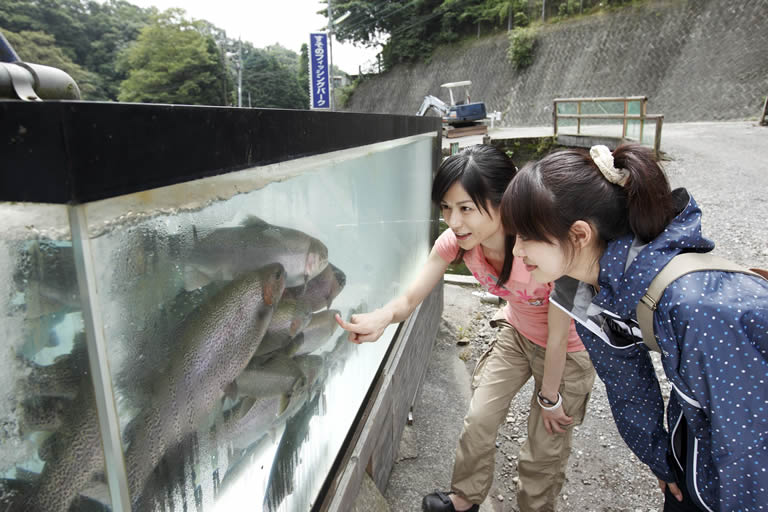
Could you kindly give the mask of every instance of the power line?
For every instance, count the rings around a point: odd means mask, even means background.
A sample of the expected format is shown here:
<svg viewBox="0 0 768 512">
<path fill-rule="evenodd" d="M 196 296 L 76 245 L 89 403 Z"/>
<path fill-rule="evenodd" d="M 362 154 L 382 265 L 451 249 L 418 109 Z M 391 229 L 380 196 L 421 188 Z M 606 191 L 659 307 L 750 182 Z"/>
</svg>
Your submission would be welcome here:
<svg viewBox="0 0 768 512">
<path fill-rule="evenodd" d="M 369 13 L 360 13 L 356 18 L 354 14 L 351 18 L 354 21 L 345 23 L 345 28 L 350 31 L 364 26 L 368 23 L 366 18 L 369 16 Z M 422 1 L 423 0 L 411 0 L 411 1 L 380 17 L 379 19 L 380 21 L 388 18 L 408 7 L 412 6 L 412 5 Z"/>
<path fill-rule="evenodd" d="M 414 26 L 425 23 L 439 16 L 444 14 L 440 12 L 437 12 L 426 18 L 418 20 L 415 22 L 405 26 L 401 27 L 389 33 L 391 37 L 397 34 L 399 34 L 408 29 Z"/>
<path fill-rule="evenodd" d="M 378 19 L 383 20 L 416 3 L 423 0 L 411 0 L 411 1 L 399 7 L 385 15 L 382 16 Z M 352 28 L 357 28 L 366 24 L 365 22 L 370 13 L 365 13 L 361 12 L 356 19 L 352 22 Z M 348 27 L 351 23 L 347 23 Z M 372 15 L 375 16 L 375 13 Z"/>
</svg>

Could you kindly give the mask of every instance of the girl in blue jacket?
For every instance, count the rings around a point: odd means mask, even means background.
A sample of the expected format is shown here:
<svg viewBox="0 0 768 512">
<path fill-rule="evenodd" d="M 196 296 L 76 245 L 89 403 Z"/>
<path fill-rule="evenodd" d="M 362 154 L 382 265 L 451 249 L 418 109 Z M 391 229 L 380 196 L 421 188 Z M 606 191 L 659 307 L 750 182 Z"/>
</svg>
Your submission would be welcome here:
<svg viewBox="0 0 768 512">
<path fill-rule="evenodd" d="M 636 307 L 654 277 L 677 253 L 711 251 L 715 244 L 701 235 L 701 210 L 685 189 L 671 190 L 666 177 L 648 149 L 637 145 L 622 145 L 612 153 L 605 146 L 557 152 L 525 167 L 507 188 L 502 203 L 502 218 L 506 231 L 516 234 L 515 256 L 522 257 L 537 281 L 557 281 L 551 300 L 577 320 L 577 330 L 606 389 L 617 428 L 630 448 L 654 472 L 665 495 L 665 510 L 768 511 L 768 281 L 747 274 L 703 270 L 685 275 L 666 287 L 654 316 L 654 328 L 662 354 L 663 369 L 673 388 L 667 407 L 667 429 L 663 423 L 664 404 L 654 369 L 636 319 Z"/>
</svg>

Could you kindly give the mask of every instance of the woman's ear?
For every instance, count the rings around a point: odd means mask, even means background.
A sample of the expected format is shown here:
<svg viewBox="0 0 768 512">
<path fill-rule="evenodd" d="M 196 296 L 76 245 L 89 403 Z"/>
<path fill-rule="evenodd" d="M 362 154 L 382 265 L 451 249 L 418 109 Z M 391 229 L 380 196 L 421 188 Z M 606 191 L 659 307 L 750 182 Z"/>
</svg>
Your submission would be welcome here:
<svg viewBox="0 0 768 512">
<path fill-rule="evenodd" d="M 593 244 L 597 236 L 596 232 L 591 224 L 583 220 L 576 220 L 571 226 L 569 233 L 569 237 L 574 248 L 583 249 Z"/>
</svg>

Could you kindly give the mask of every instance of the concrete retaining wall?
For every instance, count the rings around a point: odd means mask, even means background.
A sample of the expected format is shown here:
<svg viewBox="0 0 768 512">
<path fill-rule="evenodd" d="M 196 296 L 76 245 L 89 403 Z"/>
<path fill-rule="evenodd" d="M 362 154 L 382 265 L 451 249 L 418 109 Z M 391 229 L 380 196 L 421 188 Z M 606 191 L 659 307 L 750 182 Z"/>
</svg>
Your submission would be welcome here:
<svg viewBox="0 0 768 512">
<path fill-rule="evenodd" d="M 503 112 L 502 125 L 551 125 L 552 101 L 555 97 L 645 95 L 649 97 L 649 113 L 665 114 L 665 121 L 674 122 L 755 118 L 759 117 L 768 89 L 768 0 L 671 0 L 658 1 L 607 13 L 553 24 L 541 28 L 533 66 L 518 73 L 507 60 L 508 41 L 506 33 L 438 49 L 428 63 L 403 65 L 361 83 L 354 95 L 348 109 L 353 111 L 415 114 L 425 94 L 432 94 L 447 100 L 447 94 L 438 86 L 446 81 L 473 80 L 472 98 L 486 102 L 488 110 Z"/>
</svg>

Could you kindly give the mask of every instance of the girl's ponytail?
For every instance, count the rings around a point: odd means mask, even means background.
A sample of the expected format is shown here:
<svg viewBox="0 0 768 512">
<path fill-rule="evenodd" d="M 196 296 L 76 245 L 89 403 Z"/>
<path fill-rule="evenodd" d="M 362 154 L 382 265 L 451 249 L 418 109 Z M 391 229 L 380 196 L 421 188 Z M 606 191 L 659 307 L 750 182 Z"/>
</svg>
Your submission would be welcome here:
<svg viewBox="0 0 768 512">
<path fill-rule="evenodd" d="M 650 149 L 636 144 L 626 144 L 618 147 L 613 153 L 614 163 L 616 168 L 625 170 L 629 175 L 624 186 L 626 197 L 627 219 L 632 230 L 639 239 L 646 243 L 657 237 L 675 216 L 675 204 L 667 177 L 656 161 Z"/>
<path fill-rule="evenodd" d="M 502 201 L 502 220 L 506 231 L 533 240 L 562 243 L 565 248 L 570 247 L 570 228 L 576 220 L 585 220 L 592 224 L 603 242 L 615 239 L 631 232 L 644 243 L 650 242 L 660 234 L 676 214 L 675 204 L 667 178 L 648 148 L 635 144 L 626 144 L 618 147 L 612 154 L 606 147 L 594 147 L 592 151 L 580 149 L 568 149 L 552 153 L 537 162 L 529 163 L 515 178 L 509 186 Z"/>
</svg>

